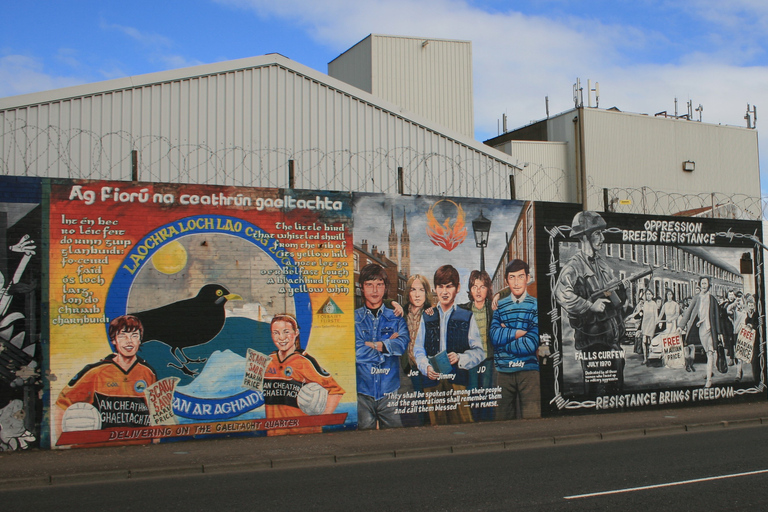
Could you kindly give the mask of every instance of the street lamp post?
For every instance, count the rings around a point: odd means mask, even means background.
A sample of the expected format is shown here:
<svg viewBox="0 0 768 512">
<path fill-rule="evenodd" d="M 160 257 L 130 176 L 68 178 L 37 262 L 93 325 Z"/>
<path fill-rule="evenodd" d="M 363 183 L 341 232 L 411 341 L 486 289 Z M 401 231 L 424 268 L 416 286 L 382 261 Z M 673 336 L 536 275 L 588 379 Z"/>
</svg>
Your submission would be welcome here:
<svg viewBox="0 0 768 512">
<path fill-rule="evenodd" d="M 481 261 L 480 270 L 485 271 L 485 263 L 484 250 L 488 243 L 489 233 L 491 226 L 491 222 L 489 219 L 485 218 L 481 210 L 480 215 L 472 221 L 472 224 L 476 245 L 481 251 Z"/>
</svg>

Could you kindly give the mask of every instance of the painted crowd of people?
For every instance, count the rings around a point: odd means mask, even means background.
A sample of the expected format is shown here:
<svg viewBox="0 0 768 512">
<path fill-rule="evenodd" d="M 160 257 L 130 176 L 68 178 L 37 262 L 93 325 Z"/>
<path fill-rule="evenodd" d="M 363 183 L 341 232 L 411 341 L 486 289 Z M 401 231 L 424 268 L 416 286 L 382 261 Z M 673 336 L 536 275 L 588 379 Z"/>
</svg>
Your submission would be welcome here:
<svg viewBox="0 0 768 512">
<path fill-rule="evenodd" d="M 630 317 L 639 322 L 634 341 L 634 353 L 642 356 L 642 365 L 650 365 L 653 355 L 661 364 L 661 346 L 654 346 L 654 340 L 661 334 L 671 334 L 679 330 L 683 335 L 685 363 L 684 367 L 687 372 L 696 372 L 696 347 L 700 346 L 706 357 L 705 387 L 711 387 L 715 368 L 721 373 L 729 373 L 723 369 L 735 367 L 735 381 L 739 382 L 744 376 L 744 362 L 735 355 L 739 333 L 743 327 L 755 330 L 759 324 L 754 295 L 730 289 L 716 297 L 712 292 L 711 277 L 701 276 L 694 288 L 693 295 L 678 301 L 673 290 L 665 288 L 663 300 L 650 289 L 641 290 L 638 303 Z M 723 360 L 718 366 L 718 358 Z"/>
<path fill-rule="evenodd" d="M 466 285 L 468 302 L 458 303 L 462 285 L 458 270 L 450 265 L 439 266 L 432 277 L 433 289 L 427 276 L 416 274 L 407 279 L 405 305 L 387 299 L 390 283 L 386 272 L 379 264 L 368 264 L 360 270 L 359 283 L 363 304 L 355 312 L 355 328 L 359 429 L 387 428 L 424 424 L 454 424 L 495 419 L 531 418 L 540 416 L 538 309 L 536 299 L 526 292 L 530 277 L 530 267 L 521 260 L 514 260 L 504 269 L 508 289 L 494 297 L 490 278 L 486 271 L 472 270 Z"/>
</svg>

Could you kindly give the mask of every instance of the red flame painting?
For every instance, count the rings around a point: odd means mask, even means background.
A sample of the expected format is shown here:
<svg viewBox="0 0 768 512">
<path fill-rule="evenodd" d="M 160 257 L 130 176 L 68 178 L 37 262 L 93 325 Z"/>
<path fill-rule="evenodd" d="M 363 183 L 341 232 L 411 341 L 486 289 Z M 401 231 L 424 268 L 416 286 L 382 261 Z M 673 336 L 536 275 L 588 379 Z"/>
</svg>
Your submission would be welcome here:
<svg viewBox="0 0 768 512">
<path fill-rule="evenodd" d="M 426 232 L 432 243 L 449 251 L 451 251 L 463 243 L 467 235 L 467 229 L 465 223 L 465 214 L 460 204 L 448 199 L 442 199 L 431 206 L 427 214 L 427 223 Z M 441 201 L 447 201 L 453 204 L 457 210 L 456 219 L 451 226 L 451 218 L 449 217 L 444 220 L 442 224 L 437 220 L 434 214 L 434 209 Z"/>
</svg>

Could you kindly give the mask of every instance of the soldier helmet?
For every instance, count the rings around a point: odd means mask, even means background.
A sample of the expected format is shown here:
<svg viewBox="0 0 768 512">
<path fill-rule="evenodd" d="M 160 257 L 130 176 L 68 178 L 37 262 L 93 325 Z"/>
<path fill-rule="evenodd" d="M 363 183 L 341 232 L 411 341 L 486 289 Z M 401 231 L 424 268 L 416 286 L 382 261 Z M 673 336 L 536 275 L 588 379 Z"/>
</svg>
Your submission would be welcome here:
<svg viewBox="0 0 768 512">
<path fill-rule="evenodd" d="M 572 222 L 571 231 L 571 235 L 574 237 L 579 237 L 583 235 L 588 235 L 597 230 L 605 229 L 607 225 L 604 219 L 597 212 L 591 211 L 584 211 L 576 214 Z"/>
</svg>

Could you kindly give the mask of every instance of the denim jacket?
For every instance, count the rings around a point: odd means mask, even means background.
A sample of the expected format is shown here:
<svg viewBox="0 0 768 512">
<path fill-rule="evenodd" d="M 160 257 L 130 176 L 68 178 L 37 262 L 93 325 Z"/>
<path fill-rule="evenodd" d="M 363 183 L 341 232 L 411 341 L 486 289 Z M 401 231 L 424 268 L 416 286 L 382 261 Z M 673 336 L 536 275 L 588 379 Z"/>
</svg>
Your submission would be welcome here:
<svg viewBox="0 0 768 512">
<path fill-rule="evenodd" d="M 397 391 L 400 386 L 399 373 L 399 357 L 406 351 L 410 340 L 407 325 L 404 318 L 395 316 L 394 312 L 384 307 L 380 309 L 376 318 L 368 307 L 364 306 L 355 310 L 355 334 L 356 356 L 357 392 L 371 397 L 377 400 L 383 399 L 385 394 Z M 381 352 L 365 345 L 366 341 L 383 342 L 385 349 Z M 396 338 L 391 337 L 397 332 Z"/>
</svg>

